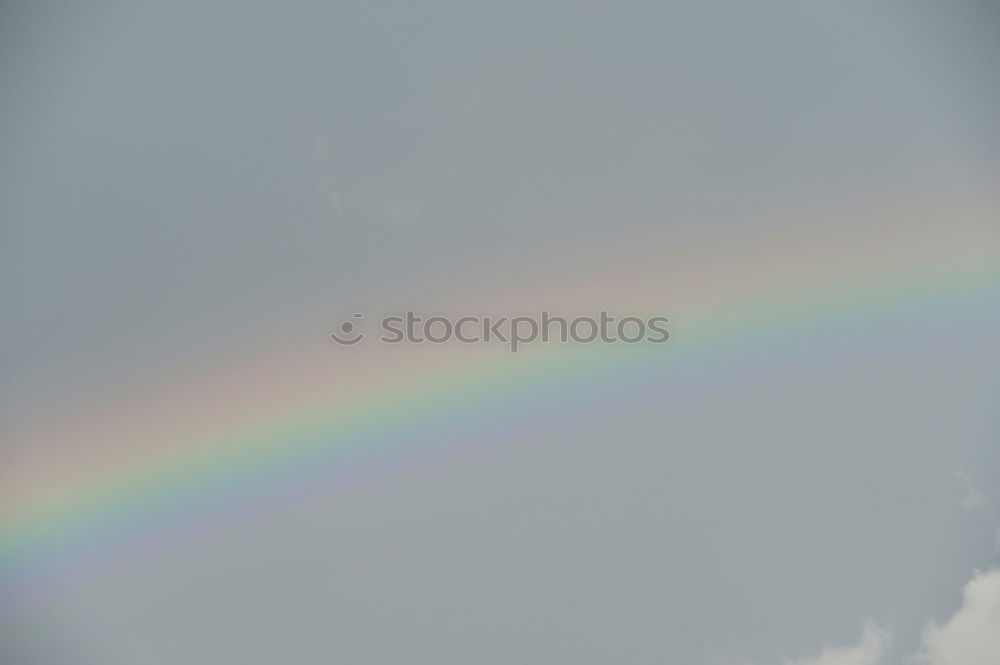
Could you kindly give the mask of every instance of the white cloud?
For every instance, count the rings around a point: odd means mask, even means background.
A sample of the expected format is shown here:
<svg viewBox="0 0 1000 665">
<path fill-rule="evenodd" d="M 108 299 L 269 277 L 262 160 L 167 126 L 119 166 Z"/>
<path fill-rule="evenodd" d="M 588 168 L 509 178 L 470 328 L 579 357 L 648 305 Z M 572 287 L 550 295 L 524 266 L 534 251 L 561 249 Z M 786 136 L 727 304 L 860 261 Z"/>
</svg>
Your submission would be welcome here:
<svg viewBox="0 0 1000 665">
<path fill-rule="evenodd" d="M 880 663 L 890 644 L 890 639 L 888 634 L 869 621 L 859 644 L 853 647 L 831 648 L 825 648 L 818 657 L 792 661 L 786 661 L 786 665 L 876 665 Z"/>
<path fill-rule="evenodd" d="M 942 625 L 931 623 L 923 634 L 921 652 L 905 660 L 913 665 L 1000 665 L 1000 568 L 984 573 L 978 571 L 964 589 L 962 606 Z M 817 656 L 785 661 L 784 665 L 883 665 L 891 644 L 890 635 L 869 621 L 859 644 L 848 647 L 827 647 Z"/>
<path fill-rule="evenodd" d="M 963 605 L 943 626 L 931 625 L 924 634 L 923 650 L 918 661 L 932 665 L 1000 665 L 1000 568 L 986 573 L 978 573 L 966 586 L 963 595 Z"/>
</svg>

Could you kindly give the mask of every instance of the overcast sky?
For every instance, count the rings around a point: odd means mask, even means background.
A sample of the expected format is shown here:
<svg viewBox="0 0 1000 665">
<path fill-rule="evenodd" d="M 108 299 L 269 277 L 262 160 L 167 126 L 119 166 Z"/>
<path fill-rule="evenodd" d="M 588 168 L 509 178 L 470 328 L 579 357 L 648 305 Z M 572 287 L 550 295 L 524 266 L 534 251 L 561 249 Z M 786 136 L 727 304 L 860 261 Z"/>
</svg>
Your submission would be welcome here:
<svg viewBox="0 0 1000 665">
<path fill-rule="evenodd" d="M 865 251 L 902 264 L 924 236 L 997 251 L 995 183 L 1000 170 L 1000 4 L 989 0 L 684 2 L 419 2 L 3 3 L 0 13 L 0 428 L 11 456 L 57 420 L 93 413 L 127 415 L 123 400 L 133 389 L 207 380 L 212 359 L 224 357 L 251 372 L 256 356 L 232 361 L 232 348 L 270 348 L 271 340 L 318 340 L 301 353 L 323 367 L 325 335 L 346 312 L 489 304 L 509 287 L 544 295 L 523 304 L 573 307 L 603 272 L 640 277 L 602 292 L 608 307 L 633 303 L 639 291 L 668 305 L 699 284 L 672 282 L 675 264 L 713 266 L 720 260 L 789 261 L 808 280 L 811 257 L 836 244 L 833 284 L 849 283 Z M 14 664 L 89 665 L 204 663 L 603 663 L 901 665 L 922 654 L 929 665 L 1000 664 L 1000 452 L 996 288 L 983 295 L 921 302 L 845 324 L 779 332 L 757 346 L 727 346 L 681 373 L 663 369 L 618 379 L 556 405 L 558 429 L 536 429 L 521 410 L 482 418 L 484 430 L 502 423 L 516 434 L 476 452 L 456 453 L 187 542 L 166 556 L 134 556 L 115 570 L 0 615 L 0 651 Z M 943 245 L 930 264 L 950 267 L 963 261 Z M 909 232 L 909 213 L 930 210 Z"/>
</svg>

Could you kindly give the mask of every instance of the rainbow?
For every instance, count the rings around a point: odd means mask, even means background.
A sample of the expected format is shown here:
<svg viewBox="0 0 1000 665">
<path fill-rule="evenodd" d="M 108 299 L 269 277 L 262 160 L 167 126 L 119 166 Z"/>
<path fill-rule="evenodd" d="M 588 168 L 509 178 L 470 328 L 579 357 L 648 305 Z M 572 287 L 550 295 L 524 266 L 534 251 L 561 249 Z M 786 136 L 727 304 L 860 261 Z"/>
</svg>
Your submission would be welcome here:
<svg viewBox="0 0 1000 665">
<path fill-rule="evenodd" d="M 513 441 L 526 427 L 535 432 L 566 426 L 566 414 L 599 395 L 608 382 L 652 380 L 667 371 L 681 377 L 724 375 L 724 354 L 907 313 L 918 315 L 958 308 L 980 312 L 1000 295 L 997 245 L 978 224 L 971 231 L 928 234 L 907 247 L 867 242 L 864 260 L 847 271 L 822 257 L 803 256 L 801 240 L 747 259 L 737 265 L 687 267 L 674 275 L 685 288 L 635 299 L 643 313 L 671 315 L 671 342 L 664 345 L 535 345 L 512 357 L 503 346 L 321 349 L 319 353 L 337 355 L 338 381 L 323 380 L 330 368 L 310 352 L 292 361 L 280 353 L 260 376 L 274 378 L 273 367 L 297 367 L 275 383 L 296 389 L 244 388 L 253 399 L 236 398 L 213 423 L 200 418 L 207 407 L 185 406 L 191 422 L 178 428 L 175 416 L 151 411 L 116 430 L 107 423 L 129 419 L 127 407 L 105 413 L 87 435 L 72 426 L 24 437 L 41 450 L 68 451 L 68 440 L 86 441 L 63 462 L 45 458 L 5 472 L 0 528 L 0 596 L 19 597 L 34 589 L 57 588 L 66 580 L 88 575 L 118 556 L 135 556 L 136 549 L 156 549 L 233 520 L 251 519 L 317 493 L 340 491 L 380 474 L 453 456 L 457 449 Z M 620 283 L 601 282 L 606 293 L 627 293 L 629 277 Z"/>
</svg>

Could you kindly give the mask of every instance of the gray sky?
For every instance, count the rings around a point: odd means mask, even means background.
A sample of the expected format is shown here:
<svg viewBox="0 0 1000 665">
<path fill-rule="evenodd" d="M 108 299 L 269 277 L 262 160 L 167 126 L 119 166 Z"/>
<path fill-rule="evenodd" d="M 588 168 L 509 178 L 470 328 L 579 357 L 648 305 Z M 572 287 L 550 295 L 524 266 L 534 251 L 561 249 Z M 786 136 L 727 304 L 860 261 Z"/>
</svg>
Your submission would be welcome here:
<svg viewBox="0 0 1000 665">
<path fill-rule="evenodd" d="M 590 279 L 585 266 L 607 236 L 621 241 L 603 267 L 627 270 L 631 256 L 662 242 L 664 261 L 739 254 L 746 237 L 765 245 L 796 232 L 803 256 L 840 234 L 871 245 L 901 233 L 898 220 L 877 218 L 851 231 L 820 223 L 825 210 L 895 208 L 924 196 L 972 201 L 995 186 L 1000 145 L 997 73 L 1000 5 L 992 1 L 766 2 L 415 2 L 4 3 L 0 11 L 0 418 L 8 440 L 63 416 L 113 406 L 135 387 L 164 384 L 203 362 L 277 338 L 322 338 L 343 312 L 475 301 L 476 291 L 531 275 L 558 306 L 561 280 Z M 723 374 L 665 374 L 570 404 L 556 431 L 533 433 L 528 424 L 505 445 L 389 475 L 340 495 L 322 496 L 155 556 L 138 557 L 64 595 L 0 615 L 0 648 L 13 662 L 44 665 L 319 662 L 370 663 L 808 663 L 830 645 L 820 665 L 901 664 L 926 647 L 930 665 L 988 665 L 993 645 L 962 631 L 979 604 L 939 634 L 923 632 L 961 611 L 963 586 L 996 564 L 1000 477 L 996 303 L 985 297 L 932 310 L 912 309 L 751 349 L 719 350 Z M 930 235 L 976 233 L 941 215 L 919 227 Z M 530 263 L 541 251 L 555 268 Z"/>
</svg>

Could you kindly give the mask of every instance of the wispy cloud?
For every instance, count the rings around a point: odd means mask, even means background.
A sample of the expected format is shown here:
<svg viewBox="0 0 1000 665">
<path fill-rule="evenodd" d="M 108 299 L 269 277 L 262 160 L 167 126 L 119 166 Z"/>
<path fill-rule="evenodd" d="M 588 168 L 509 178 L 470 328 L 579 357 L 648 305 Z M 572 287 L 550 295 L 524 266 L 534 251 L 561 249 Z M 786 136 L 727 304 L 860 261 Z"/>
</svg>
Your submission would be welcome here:
<svg viewBox="0 0 1000 665">
<path fill-rule="evenodd" d="M 828 647 L 823 650 L 818 657 L 790 661 L 786 661 L 786 665 L 878 665 L 889 648 L 891 643 L 890 636 L 872 622 L 868 622 L 858 645 L 851 647 Z"/>
<path fill-rule="evenodd" d="M 968 512 L 973 512 L 983 505 L 984 501 L 984 496 L 982 491 L 967 472 L 963 468 L 959 468 L 954 471 L 955 476 L 963 485 L 965 489 L 965 494 L 962 501 L 962 508 Z"/>
</svg>

